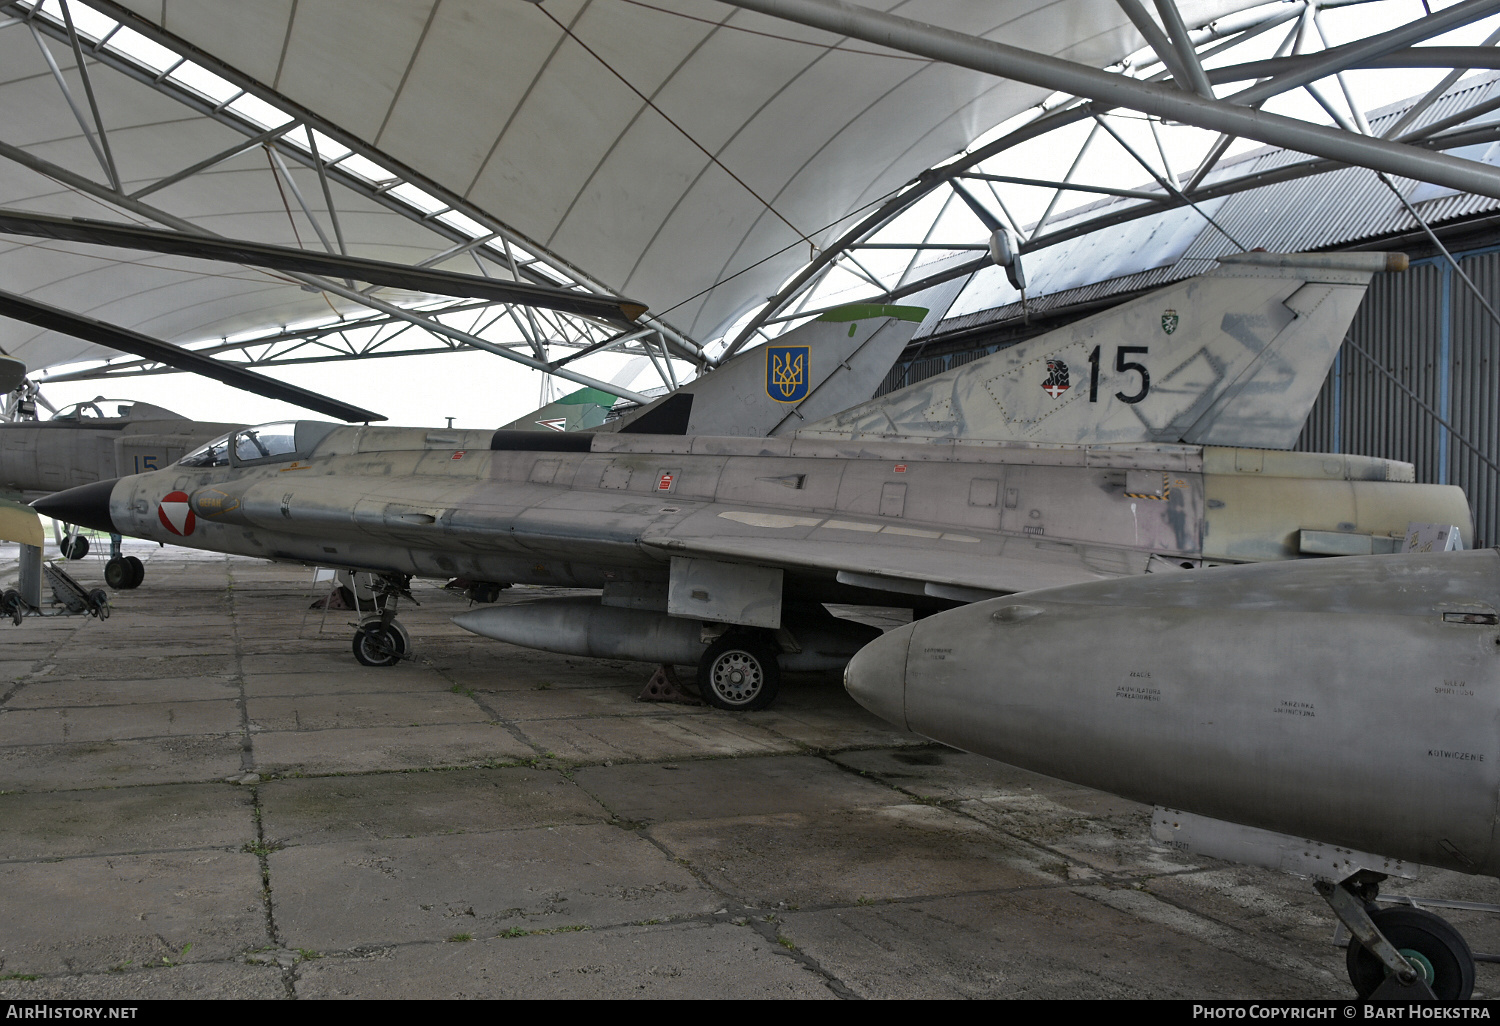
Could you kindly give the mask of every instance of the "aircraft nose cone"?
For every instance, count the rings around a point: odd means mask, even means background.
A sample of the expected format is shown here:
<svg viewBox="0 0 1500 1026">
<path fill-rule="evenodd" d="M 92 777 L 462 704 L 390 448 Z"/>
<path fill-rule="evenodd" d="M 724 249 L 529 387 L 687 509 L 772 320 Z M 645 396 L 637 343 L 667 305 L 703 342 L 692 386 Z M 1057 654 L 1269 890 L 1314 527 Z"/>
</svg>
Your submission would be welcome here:
<svg viewBox="0 0 1500 1026">
<path fill-rule="evenodd" d="M 38 513 L 61 522 L 111 533 L 118 533 L 110 515 L 110 500 L 113 489 L 118 479 L 110 479 L 64 490 L 35 501 L 32 506 Z"/>
<path fill-rule="evenodd" d="M 916 624 L 911 624 L 886 633 L 857 652 L 846 668 L 844 681 L 846 690 L 863 708 L 903 729 L 907 729 L 905 710 L 905 677 L 908 649 Z"/>
</svg>

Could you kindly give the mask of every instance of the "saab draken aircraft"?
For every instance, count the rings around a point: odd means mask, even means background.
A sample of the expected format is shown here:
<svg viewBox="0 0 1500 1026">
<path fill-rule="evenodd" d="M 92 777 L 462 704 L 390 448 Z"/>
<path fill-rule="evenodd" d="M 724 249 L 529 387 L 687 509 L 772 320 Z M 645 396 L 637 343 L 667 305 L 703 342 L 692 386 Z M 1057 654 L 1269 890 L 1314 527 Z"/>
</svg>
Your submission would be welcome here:
<svg viewBox="0 0 1500 1026">
<path fill-rule="evenodd" d="M 1224 258 L 1221 267 L 844 412 L 821 408 L 813 348 L 791 334 L 754 350 L 755 402 L 775 407 L 771 437 L 647 433 L 654 419 L 722 433 L 720 412 L 674 393 L 621 433 L 496 432 L 486 443 L 430 449 L 421 429 L 343 427 L 306 421 L 236 432 L 165 469 L 57 494 L 36 504 L 42 513 L 89 527 L 205 549 L 373 572 L 397 595 L 417 576 L 600 588 L 599 598 L 551 600 L 472 610 L 456 620 L 484 636 L 566 653 L 697 665 L 702 694 L 722 709 L 761 709 L 775 698 L 781 669 L 837 668 L 876 634 L 881 617 L 917 616 L 997 595 L 1218 562 L 1256 562 L 1332 552 L 1391 551 L 1413 521 L 1456 524 L 1468 540 L 1470 513 L 1461 489 L 1415 483 L 1411 465 L 1368 457 L 1276 451 L 1294 441 L 1373 274 L 1406 266 L 1400 254 L 1245 254 Z M 862 341 L 915 327 L 906 308 L 854 307 L 825 313 L 801 331 Z M 352 645 L 363 663 L 395 663 L 410 649 L 389 601 L 379 619 L 360 625 Z"/>
<path fill-rule="evenodd" d="M 1155 806 L 1154 838 L 1206 854 L 1309 875 L 1353 936 L 1346 962 L 1359 997 L 1468 999 L 1474 983 L 1474 959 L 1463 937 L 1443 919 L 1416 906 L 1374 907 L 1378 886 L 1388 876 L 1410 876 L 1411 863 L 1500 877 L 1500 738 L 1500 553 L 1490 549 L 1215 569 L 1209 572 L 1071 586 L 969 605 L 890 632 L 857 654 L 845 673 L 849 694 L 876 715 L 939 742 Z"/>
</svg>

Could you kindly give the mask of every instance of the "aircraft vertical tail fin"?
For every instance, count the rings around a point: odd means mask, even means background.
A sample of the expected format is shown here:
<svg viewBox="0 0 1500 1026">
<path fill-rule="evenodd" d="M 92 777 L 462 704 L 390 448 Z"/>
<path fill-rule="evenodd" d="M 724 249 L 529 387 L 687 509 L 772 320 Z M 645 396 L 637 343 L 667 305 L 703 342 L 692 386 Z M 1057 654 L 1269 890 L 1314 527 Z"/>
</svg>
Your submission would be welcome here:
<svg viewBox="0 0 1500 1026">
<path fill-rule="evenodd" d="M 1294 444 L 1374 273 L 1406 269 L 1406 256 L 1398 253 L 1286 254 L 1254 252 L 1222 257 L 1220 267 L 860 405 L 800 430 L 802 436 L 841 438 L 893 436 L 1089 444 L 1124 443 L 1188 443 L 1288 449 Z"/>
<path fill-rule="evenodd" d="M 926 316 L 925 307 L 855 304 L 833 309 L 775 339 L 739 355 L 703 376 L 602 430 L 763 437 L 786 434 L 869 398 Z M 666 432 L 645 424 L 669 425 L 678 430 Z M 670 405 L 673 413 L 688 415 L 665 417 Z"/>
</svg>

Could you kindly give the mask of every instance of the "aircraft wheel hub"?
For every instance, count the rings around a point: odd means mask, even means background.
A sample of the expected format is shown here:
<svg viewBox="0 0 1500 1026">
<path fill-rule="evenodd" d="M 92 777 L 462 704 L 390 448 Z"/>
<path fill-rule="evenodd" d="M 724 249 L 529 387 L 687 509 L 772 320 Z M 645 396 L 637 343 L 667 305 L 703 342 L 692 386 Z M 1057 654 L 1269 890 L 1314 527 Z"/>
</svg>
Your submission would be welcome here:
<svg viewBox="0 0 1500 1026">
<path fill-rule="evenodd" d="M 779 670 L 776 651 L 761 638 L 737 636 L 721 639 L 709 648 L 699 663 L 697 682 L 700 694 L 711 706 L 732 711 L 751 711 L 765 708 L 775 699 L 779 686 Z"/>
<path fill-rule="evenodd" d="M 1435 981 L 1436 973 L 1432 962 L 1420 952 L 1410 948 L 1401 948 L 1398 953 L 1408 961 L 1430 987 Z"/>
<path fill-rule="evenodd" d="M 761 688 L 761 669 L 752 655 L 742 652 L 730 652 L 721 657 L 715 668 L 713 686 L 729 701 L 739 703 L 752 699 Z"/>
</svg>

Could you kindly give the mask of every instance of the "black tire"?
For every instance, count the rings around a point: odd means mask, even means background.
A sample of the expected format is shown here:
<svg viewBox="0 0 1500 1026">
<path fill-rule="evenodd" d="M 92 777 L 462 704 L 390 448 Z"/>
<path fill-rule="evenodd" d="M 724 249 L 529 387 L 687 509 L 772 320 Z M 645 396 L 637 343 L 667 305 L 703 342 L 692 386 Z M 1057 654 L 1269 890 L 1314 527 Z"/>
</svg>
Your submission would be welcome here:
<svg viewBox="0 0 1500 1026">
<path fill-rule="evenodd" d="M 1429 975 L 1428 985 L 1439 1000 L 1452 1001 L 1468 1000 L 1472 993 L 1475 976 L 1473 955 L 1462 935 L 1447 921 L 1428 911 L 1411 907 L 1384 908 L 1370 914 L 1372 921 L 1393 946 L 1422 970 L 1424 976 Z M 1350 941 L 1346 958 L 1348 975 L 1360 999 L 1368 998 L 1386 979 L 1388 972 L 1383 963 L 1355 940 Z"/>
<path fill-rule="evenodd" d="M 61 553 L 65 559 L 76 560 L 84 558 L 89 550 L 89 542 L 87 538 L 81 535 L 75 535 L 70 538 L 65 536 L 60 546 Z"/>
<path fill-rule="evenodd" d="M 9 616 L 17 627 L 21 625 L 24 613 L 24 605 L 22 601 L 20 592 L 14 589 L 8 589 L 0 597 L 0 617 Z"/>
<path fill-rule="evenodd" d="M 145 570 L 143 562 L 136 556 L 127 556 L 123 559 L 129 566 L 131 570 L 131 576 L 129 582 L 125 585 L 126 589 L 138 588 L 143 581 Z"/>
<path fill-rule="evenodd" d="M 697 680 L 700 693 L 708 703 L 718 708 L 731 711 L 750 711 L 767 708 L 775 699 L 779 689 L 779 668 L 775 648 L 754 636 L 725 636 L 709 647 L 699 662 Z"/>
<path fill-rule="evenodd" d="M 133 574 L 130 564 L 123 558 L 116 557 L 111 559 L 106 563 L 105 572 L 105 581 L 109 588 L 116 590 L 122 590 L 130 587 Z"/>
<path fill-rule="evenodd" d="M 364 666 L 385 667 L 396 665 L 405 654 L 407 646 L 403 631 L 396 624 L 384 625 L 376 621 L 361 625 L 354 636 L 352 648 L 356 660 Z"/>
<path fill-rule="evenodd" d="M 104 589 L 93 589 L 89 594 L 91 612 L 100 619 L 107 619 L 110 612 L 109 596 Z"/>
</svg>

